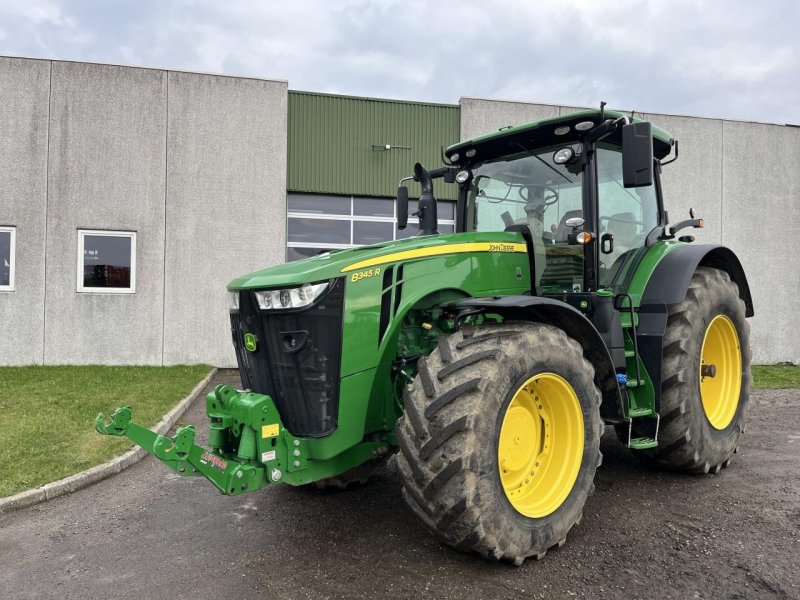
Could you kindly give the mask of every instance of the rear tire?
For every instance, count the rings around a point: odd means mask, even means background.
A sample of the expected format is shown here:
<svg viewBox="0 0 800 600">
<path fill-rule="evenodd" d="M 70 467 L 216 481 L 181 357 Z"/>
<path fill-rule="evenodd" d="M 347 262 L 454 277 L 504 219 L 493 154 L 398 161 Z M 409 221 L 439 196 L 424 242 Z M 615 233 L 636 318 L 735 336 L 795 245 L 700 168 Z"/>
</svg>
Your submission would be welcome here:
<svg viewBox="0 0 800 600">
<path fill-rule="evenodd" d="M 397 463 L 405 501 L 425 526 L 451 546 L 497 560 L 506 559 L 520 565 L 528 555 L 542 558 L 550 547 L 563 545 L 569 530 L 579 522 L 601 458 L 599 443 L 603 428 L 599 413 L 600 393 L 594 382 L 594 369 L 584 356 L 580 345 L 562 330 L 542 323 L 507 323 L 462 330 L 439 340 L 439 348 L 418 363 L 418 376 L 404 393 L 405 412 L 396 429 L 400 448 Z"/>
<path fill-rule="evenodd" d="M 657 448 L 633 451 L 668 469 L 696 473 L 717 472 L 728 465 L 745 429 L 749 397 L 751 354 L 749 344 L 749 326 L 745 317 L 745 304 L 740 298 L 738 288 L 725 271 L 699 266 L 693 277 L 683 303 L 670 306 L 663 346 L 661 413 L 661 424 Z M 708 365 L 715 361 L 716 374 L 709 378 L 701 376 L 704 361 Z M 627 440 L 626 428 L 617 430 L 620 440 Z"/>
</svg>

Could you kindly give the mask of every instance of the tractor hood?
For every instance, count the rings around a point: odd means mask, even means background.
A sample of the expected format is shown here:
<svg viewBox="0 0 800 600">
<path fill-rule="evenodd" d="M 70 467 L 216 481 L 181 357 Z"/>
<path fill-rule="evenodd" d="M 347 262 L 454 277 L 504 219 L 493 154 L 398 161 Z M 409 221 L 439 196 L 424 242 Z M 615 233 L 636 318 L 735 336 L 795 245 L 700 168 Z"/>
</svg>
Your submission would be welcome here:
<svg viewBox="0 0 800 600">
<path fill-rule="evenodd" d="M 349 273 L 382 265 L 405 260 L 421 259 L 432 256 L 470 251 L 472 244 L 498 244 L 496 252 L 515 251 L 524 251 L 520 234 L 500 232 L 484 233 L 473 232 L 445 235 L 419 236 L 403 240 L 382 243 L 356 248 L 327 252 L 317 256 L 272 267 L 236 278 L 227 285 L 228 290 L 281 287 L 325 280 L 343 276 Z"/>
</svg>

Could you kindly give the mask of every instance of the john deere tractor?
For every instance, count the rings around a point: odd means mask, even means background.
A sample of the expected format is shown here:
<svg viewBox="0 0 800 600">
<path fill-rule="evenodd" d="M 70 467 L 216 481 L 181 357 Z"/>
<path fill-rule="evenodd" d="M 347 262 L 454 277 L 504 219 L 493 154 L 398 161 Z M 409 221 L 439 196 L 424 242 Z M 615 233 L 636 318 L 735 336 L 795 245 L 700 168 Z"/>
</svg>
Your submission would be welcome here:
<svg viewBox="0 0 800 600">
<path fill-rule="evenodd" d="M 108 424 L 100 414 L 95 425 L 101 433 L 127 436 L 181 475 L 206 477 L 224 494 L 235 496 L 273 484 L 342 486 L 367 479 L 394 453 L 406 503 L 426 527 L 453 547 L 519 563 L 564 543 L 570 529 L 579 522 L 601 460 L 600 438 L 607 423 L 630 451 L 664 468 L 693 473 L 716 472 L 728 465 L 745 427 L 750 378 L 747 318 L 754 312 L 743 267 L 730 248 L 698 243 L 680 231 L 704 226 L 698 217 L 671 224 L 662 206 L 661 167 L 677 157 L 677 144 L 668 133 L 646 122 L 601 107 L 507 129 L 454 145 L 443 152 L 443 166 L 429 171 L 418 163 L 406 181 L 419 185 L 419 234 L 407 239 L 332 252 L 239 277 L 229 284 L 231 329 L 244 391 L 221 385 L 206 398 L 210 429 L 207 449 L 194 444 L 194 428 L 185 425 L 170 439 L 132 423 L 130 407 L 118 408 Z M 439 234 L 433 181 L 458 186 L 456 233 Z M 408 217 L 408 187 L 398 192 L 398 227 L 405 228 Z"/>
</svg>

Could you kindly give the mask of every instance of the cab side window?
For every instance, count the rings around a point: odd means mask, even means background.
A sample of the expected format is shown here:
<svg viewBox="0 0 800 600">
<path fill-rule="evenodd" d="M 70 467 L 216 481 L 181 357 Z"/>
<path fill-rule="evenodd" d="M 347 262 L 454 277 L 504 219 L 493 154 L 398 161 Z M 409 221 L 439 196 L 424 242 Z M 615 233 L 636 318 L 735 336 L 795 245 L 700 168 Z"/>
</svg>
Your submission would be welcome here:
<svg viewBox="0 0 800 600">
<path fill-rule="evenodd" d="M 622 181 L 622 153 L 619 147 L 599 145 L 597 153 L 599 212 L 600 256 L 599 283 L 601 287 L 622 289 L 646 250 L 644 246 L 647 235 L 657 226 L 658 216 L 657 198 L 655 185 L 637 188 L 624 188 Z"/>
</svg>

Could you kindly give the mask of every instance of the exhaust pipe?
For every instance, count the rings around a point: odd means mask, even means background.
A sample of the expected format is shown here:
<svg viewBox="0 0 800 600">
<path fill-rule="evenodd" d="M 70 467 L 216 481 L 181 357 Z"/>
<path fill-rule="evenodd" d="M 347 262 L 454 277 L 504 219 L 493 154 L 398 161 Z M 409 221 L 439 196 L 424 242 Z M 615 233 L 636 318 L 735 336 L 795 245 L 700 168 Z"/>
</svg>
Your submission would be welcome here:
<svg viewBox="0 0 800 600">
<path fill-rule="evenodd" d="M 435 198 L 433 194 L 433 187 L 432 178 L 428 170 L 423 167 L 420 163 L 416 163 L 414 167 L 414 177 L 415 181 L 419 182 L 421 187 L 421 193 L 418 204 L 418 211 L 414 214 L 419 217 L 419 235 L 434 235 L 439 233 L 438 226 L 437 206 Z"/>
</svg>

